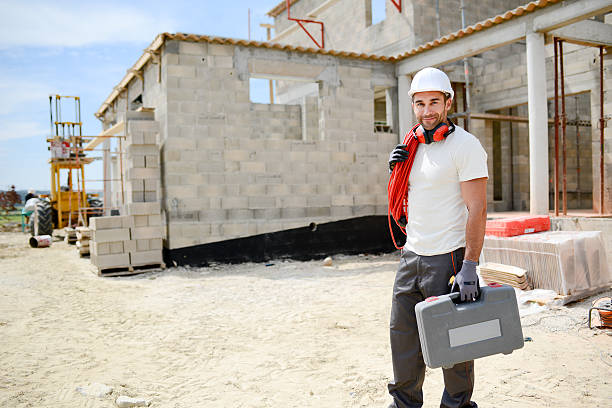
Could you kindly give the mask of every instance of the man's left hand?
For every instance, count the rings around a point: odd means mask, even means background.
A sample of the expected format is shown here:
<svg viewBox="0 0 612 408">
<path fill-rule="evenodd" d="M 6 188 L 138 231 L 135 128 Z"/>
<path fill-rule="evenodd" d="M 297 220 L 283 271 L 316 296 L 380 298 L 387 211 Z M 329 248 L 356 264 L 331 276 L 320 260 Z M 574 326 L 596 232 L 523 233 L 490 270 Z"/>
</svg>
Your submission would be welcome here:
<svg viewBox="0 0 612 408">
<path fill-rule="evenodd" d="M 476 269 L 477 262 L 467 260 L 463 260 L 463 264 L 461 270 L 457 274 L 453 286 L 453 290 L 456 284 L 459 286 L 461 301 L 475 301 L 478 295 L 478 285 L 479 281 Z"/>
</svg>

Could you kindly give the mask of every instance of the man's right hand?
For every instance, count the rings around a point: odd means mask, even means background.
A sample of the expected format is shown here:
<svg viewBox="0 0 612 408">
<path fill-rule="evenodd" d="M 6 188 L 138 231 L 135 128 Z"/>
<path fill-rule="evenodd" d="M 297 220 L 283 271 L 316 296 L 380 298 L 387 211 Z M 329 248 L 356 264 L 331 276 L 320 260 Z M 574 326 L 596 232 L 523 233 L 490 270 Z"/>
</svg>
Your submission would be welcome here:
<svg viewBox="0 0 612 408">
<path fill-rule="evenodd" d="M 406 145 L 404 144 L 398 144 L 391 153 L 389 159 L 389 167 L 390 171 L 392 171 L 396 163 L 405 161 L 408 159 L 409 155 L 408 151 L 404 149 L 406 149 Z"/>
</svg>

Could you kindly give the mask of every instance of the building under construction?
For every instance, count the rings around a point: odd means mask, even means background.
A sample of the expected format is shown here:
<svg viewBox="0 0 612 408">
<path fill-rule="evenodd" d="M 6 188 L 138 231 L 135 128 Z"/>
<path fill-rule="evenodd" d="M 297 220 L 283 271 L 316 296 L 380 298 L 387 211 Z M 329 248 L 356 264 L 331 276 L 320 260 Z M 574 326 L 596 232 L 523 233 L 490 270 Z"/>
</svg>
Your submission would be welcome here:
<svg viewBox="0 0 612 408">
<path fill-rule="evenodd" d="M 268 13 L 274 20 L 274 35 L 268 43 L 184 33 L 158 35 L 95 113 L 105 129 L 88 147 L 105 147 L 105 208 L 115 208 L 127 215 L 132 203 L 147 203 L 147 211 L 161 215 L 161 230 L 167 259 L 179 264 L 264 259 L 275 256 L 313 257 L 335 251 L 354 252 L 391 249 L 387 220 L 387 155 L 414 123 L 408 92 L 412 75 L 425 66 L 436 66 L 448 73 L 456 92 L 453 119 L 480 139 L 489 156 L 488 211 L 529 211 L 533 214 L 563 214 L 573 210 L 602 215 L 612 213 L 611 95 L 612 0 L 540 0 L 525 4 L 525 0 L 486 0 L 475 2 L 452 0 L 385 0 L 385 19 L 373 21 L 372 0 L 286 0 Z M 253 103 L 250 97 L 250 80 L 255 78 L 271 80 L 271 103 Z M 140 150 L 138 162 L 126 147 L 145 138 L 157 151 Z"/>
</svg>

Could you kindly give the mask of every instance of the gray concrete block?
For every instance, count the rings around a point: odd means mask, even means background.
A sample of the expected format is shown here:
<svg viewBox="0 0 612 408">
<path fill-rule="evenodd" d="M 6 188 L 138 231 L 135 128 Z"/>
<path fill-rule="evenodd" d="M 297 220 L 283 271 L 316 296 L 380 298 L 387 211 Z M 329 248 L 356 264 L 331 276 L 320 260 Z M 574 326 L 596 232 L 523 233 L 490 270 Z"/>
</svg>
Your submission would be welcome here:
<svg viewBox="0 0 612 408">
<path fill-rule="evenodd" d="M 113 242 L 108 242 L 109 246 L 110 254 L 122 254 L 125 252 L 124 249 L 123 241 L 117 241 Z"/>
<path fill-rule="evenodd" d="M 162 250 L 163 248 L 163 242 L 162 238 L 155 238 L 147 240 L 149 241 L 149 249 L 152 250 Z"/>
<path fill-rule="evenodd" d="M 160 172 L 158 168 L 127 168 L 127 179 L 160 179 Z"/>
<path fill-rule="evenodd" d="M 106 242 L 124 241 L 130 239 L 130 228 L 123 228 L 119 229 L 114 229 L 94 230 L 92 236 L 92 240 L 99 243 Z"/>
<path fill-rule="evenodd" d="M 250 208 L 249 203 L 249 197 L 235 196 L 237 197 L 221 197 L 221 205 L 223 209 L 247 208 Z"/>
<path fill-rule="evenodd" d="M 134 266 L 140 266 L 145 265 L 158 264 L 163 262 L 162 255 L 162 250 L 149 250 L 151 251 L 137 252 L 133 252 L 129 253 L 130 264 Z"/>
<path fill-rule="evenodd" d="M 157 202 L 158 198 L 158 195 L 156 191 L 145 191 L 143 194 L 143 198 L 144 202 Z"/>
<path fill-rule="evenodd" d="M 96 266 L 101 269 L 115 268 L 120 267 L 128 267 L 130 264 L 130 258 L 128 253 L 123 254 L 105 255 L 92 255 L 90 258 L 91 262 Z"/>
<path fill-rule="evenodd" d="M 152 155 L 158 155 L 160 150 L 158 146 L 154 144 L 131 144 L 126 147 L 125 151 L 128 158 L 133 156 Z"/>
<path fill-rule="evenodd" d="M 160 238 L 163 236 L 162 232 L 161 227 L 157 226 L 151 226 L 147 227 L 135 227 L 131 229 L 132 239 L 145 239 Z"/>
<path fill-rule="evenodd" d="M 127 216 L 107 216 L 103 217 L 94 217 L 90 218 L 89 223 L 89 227 L 92 231 L 99 230 L 114 229 L 129 228 L 132 224 L 132 220 Z"/>
<path fill-rule="evenodd" d="M 109 243 L 105 242 L 104 243 L 100 242 L 97 242 L 90 240 L 90 251 L 91 255 L 106 255 L 110 254 L 110 247 Z"/>
<path fill-rule="evenodd" d="M 134 220 L 134 227 L 145 227 L 149 226 L 149 216 L 147 215 L 136 215 L 132 216 Z"/>
<path fill-rule="evenodd" d="M 253 197 L 248 197 L 248 208 L 252 209 L 263 208 L 271 208 L 276 207 L 276 198 L 268 196 L 255 196 Z"/>
<path fill-rule="evenodd" d="M 129 215 L 147 215 L 160 214 L 160 202 L 151 202 L 149 203 L 127 203 L 127 211 Z"/>
</svg>

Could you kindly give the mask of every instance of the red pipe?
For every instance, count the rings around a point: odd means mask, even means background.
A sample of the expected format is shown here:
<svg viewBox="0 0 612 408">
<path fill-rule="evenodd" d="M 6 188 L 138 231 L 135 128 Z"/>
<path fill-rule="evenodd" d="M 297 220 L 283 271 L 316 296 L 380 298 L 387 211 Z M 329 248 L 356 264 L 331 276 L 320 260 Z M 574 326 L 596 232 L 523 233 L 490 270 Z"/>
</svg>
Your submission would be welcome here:
<svg viewBox="0 0 612 408">
<path fill-rule="evenodd" d="M 467 113 L 468 109 L 467 102 L 467 91 L 466 84 L 462 82 L 462 86 L 463 106 L 463 110 L 466 115 L 464 117 L 464 130 L 469 131 L 469 119 L 468 121 L 469 114 Z"/>
<path fill-rule="evenodd" d="M 562 146 L 563 168 L 562 167 L 563 175 L 562 193 L 563 205 L 563 215 L 567 215 L 567 198 L 566 173 L 567 169 L 566 160 L 566 117 L 565 102 L 564 69 L 563 46 L 563 40 L 559 40 L 560 67 L 561 81 L 561 101 L 562 111 L 561 115 L 562 125 Z"/>
<path fill-rule="evenodd" d="M 397 8 L 400 13 L 402 12 L 402 4 L 401 0 L 397 0 L 400 2 L 396 2 L 396 0 L 391 0 L 391 3 Z"/>
<path fill-rule="evenodd" d="M 603 78 L 604 73 L 603 62 L 603 51 L 604 47 L 600 45 L 599 49 L 600 51 L 599 55 L 600 69 L 600 206 L 599 210 L 600 214 L 604 214 L 604 128 L 605 124 L 604 113 L 604 94 L 603 87 L 604 83 Z"/>
<path fill-rule="evenodd" d="M 554 204 L 555 216 L 559 215 L 559 198 L 558 194 L 559 180 L 559 167 L 558 163 L 559 159 L 559 151 L 558 147 L 559 141 L 558 139 L 559 135 L 559 123 L 558 100 L 558 40 L 555 36 L 554 41 L 554 96 L 555 94 L 554 105 L 555 112 L 554 121 L 555 130 L 554 147 L 555 151 L 554 184 Z"/>
<path fill-rule="evenodd" d="M 306 33 L 317 46 L 322 49 L 324 48 L 324 23 L 319 21 L 303 19 L 292 18 L 290 15 L 290 0 L 286 0 L 286 4 L 288 20 L 295 21 Z M 305 27 L 302 23 L 310 23 L 319 24 L 321 27 L 321 44 L 316 40 Z"/>
</svg>

